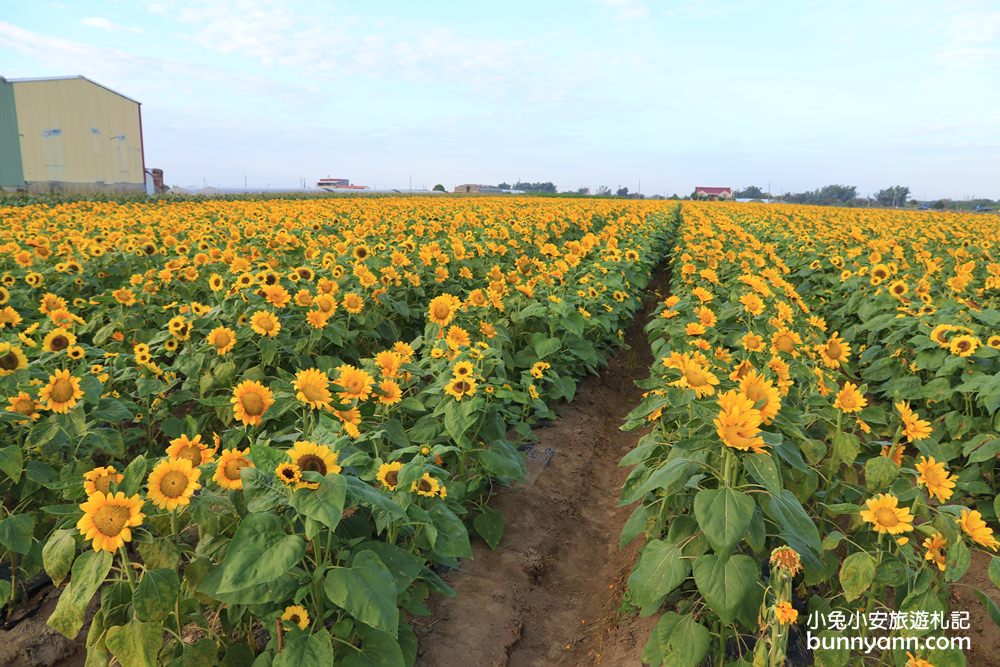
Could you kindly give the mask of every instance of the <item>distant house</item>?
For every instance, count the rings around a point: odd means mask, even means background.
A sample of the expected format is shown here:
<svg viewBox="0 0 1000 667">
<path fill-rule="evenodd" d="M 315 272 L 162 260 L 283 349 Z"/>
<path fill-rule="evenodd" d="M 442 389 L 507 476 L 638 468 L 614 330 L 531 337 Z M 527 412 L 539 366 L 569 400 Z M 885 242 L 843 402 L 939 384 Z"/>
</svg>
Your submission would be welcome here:
<svg viewBox="0 0 1000 667">
<path fill-rule="evenodd" d="M 464 184 L 455 186 L 453 193 L 470 193 L 491 194 L 508 193 L 508 190 L 503 190 L 494 185 L 472 184 Z"/>
<path fill-rule="evenodd" d="M 733 190 L 729 187 L 716 187 L 696 186 L 694 193 L 694 198 L 717 199 L 733 199 Z"/>
</svg>

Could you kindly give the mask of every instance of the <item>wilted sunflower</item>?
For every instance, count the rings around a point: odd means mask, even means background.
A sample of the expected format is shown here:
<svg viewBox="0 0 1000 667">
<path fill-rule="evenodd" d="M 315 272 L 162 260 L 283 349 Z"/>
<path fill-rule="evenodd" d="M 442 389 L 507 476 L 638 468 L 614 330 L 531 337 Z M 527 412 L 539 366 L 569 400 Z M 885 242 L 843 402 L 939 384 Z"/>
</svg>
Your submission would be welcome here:
<svg viewBox="0 0 1000 667">
<path fill-rule="evenodd" d="M 216 350 L 217 355 L 221 356 L 231 351 L 234 347 L 236 343 L 236 333 L 231 328 L 221 326 L 211 330 L 206 338 L 207 343 Z"/>
<path fill-rule="evenodd" d="M 235 448 L 222 451 L 219 458 L 217 467 L 212 479 L 221 487 L 228 490 L 239 490 L 243 488 L 243 483 L 240 471 L 247 467 L 254 467 L 253 463 L 247 458 L 250 453 L 250 448 L 241 450 Z"/>
<path fill-rule="evenodd" d="M 202 471 L 194 467 L 188 459 L 170 459 L 159 462 L 150 474 L 148 480 L 148 498 L 155 506 L 168 511 L 172 511 L 179 507 L 188 505 L 193 494 L 202 485 L 197 481 Z"/>
<path fill-rule="evenodd" d="M 58 370 L 48 378 L 48 383 L 39 390 L 39 400 L 44 403 L 45 408 L 57 413 L 66 413 L 75 406 L 84 394 L 81 388 L 79 378 L 72 376 L 68 370 Z"/>
<path fill-rule="evenodd" d="M 234 417 L 245 425 L 255 426 L 260 424 L 265 413 L 274 402 L 274 398 L 270 389 L 257 381 L 245 380 L 235 387 L 231 401 L 233 405 Z"/>
<path fill-rule="evenodd" d="M 388 491 L 395 491 L 398 485 L 398 475 L 404 464 L 398 460 L 393 462 L 381 464 L 377 473 L 376 478 Z"/>
<path fill-rule="evenodd" d="M 6 342 L 0 342 L 0 377 L 8 375 L 27 367 L 28 363 L 27 358 L 24 354 L 22 348 Z"/>
<path fill-rule="evenodd" d="M 186 434 L 182 435 L 169 441 L 169 445 L 166 451 L 170 459 L 176 460 L 184 459 L 190 462 L 194 468 L 212 461 L 214 449 L 210 448 L 206 444 L 202 442 L 202 437 L 199 433 L 190 439 Z"/>
<path fill-rule="evenodd" d="M 776 604 L 774 611 L 776 620 L 781 624 L 785 624 L 796 623 L 798 616 L 798 612 L 788 601 L 782 600 Z"/>
<path fill-rule="evenodd" d="M 116 468 L 112 466 L 95 468 L 83 474 L 84 484 L 84 489 L 88 496 L 100 491 L 106 494 L 109 493 L 111 483 L 119 483 L 124 479 L 124 475 L 117 472 Z"/>
<path fill-rule="evenodd" d="M 317 369 L 306 369 L 296 372 L 294 387 L 296 391 L 296 398 L 313 409 L 329 409 L 332 396 L 328 388 L 330 380 L 326 373 Z"/>
<path fill-rule="evenodd" d="M 98 491 L 88 497 L 87 501 L 81 504 L 80 508 L 84 513 L 76 525 L 80 533 L 87 539 L 91 540 L 94 551 L 102 551 L 114 552 L 131 540 L 131 529 L 142 524 L 144 516 L 141 512 L 143 501 L 138 494 L 129 498 L 122 492 L 108 494 Z"/>
</svg>

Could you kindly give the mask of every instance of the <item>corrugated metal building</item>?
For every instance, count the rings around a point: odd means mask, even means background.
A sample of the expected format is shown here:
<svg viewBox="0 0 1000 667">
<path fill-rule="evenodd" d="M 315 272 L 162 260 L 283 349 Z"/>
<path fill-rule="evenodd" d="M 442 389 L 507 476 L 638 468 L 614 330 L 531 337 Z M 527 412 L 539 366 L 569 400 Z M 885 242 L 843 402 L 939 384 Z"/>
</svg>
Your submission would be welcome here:
<svg viewBox="0 0 1000 667">
<path fill-rule="evenodd" d="M 81 76 L 38 79 L 0 79 L 0 187 L 25 189 L 34 192 L 145 192 L 145 171 L 142 140 L 140 103 Z"/>
</svg>

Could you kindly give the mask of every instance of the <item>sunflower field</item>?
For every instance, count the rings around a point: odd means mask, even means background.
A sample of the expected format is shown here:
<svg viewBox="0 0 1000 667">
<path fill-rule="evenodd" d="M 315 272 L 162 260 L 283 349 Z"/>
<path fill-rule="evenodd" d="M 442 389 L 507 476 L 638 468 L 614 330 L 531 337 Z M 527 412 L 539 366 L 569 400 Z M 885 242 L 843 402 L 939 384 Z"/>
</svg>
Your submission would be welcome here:
<svg viewBox="0 0 1000 667">
<path fill-rule="evenodd" d="M 503 518 L 486 504 L 494 484 L 523 477 L 521 444 L 531 439 L 531 424 L 553 417 L 553 402 L 573 399 L 578 379 L 602 366 L 636 310 L 654 267 L 668 251 L 676 224 L 676 206 L 656 202 L 507 199 L 336 199 L 32 203 L 0 210 L 0 494 L 0 600 L 13 607 L 41 580 L 63 588 L 49 625 L 71 639 L 86 630 L 87 665 L 277 665 L 412 666 L 418 647 L 408 619 L 427 614 L 428 595 L 453 593 L 438 573 L 470 555 L 470 530 L 495 547 L 504 531 Z"/>
<path fill-rule="evenodd" d="M 647 539 L 628 582 L 630 603 L 644 615 L 661 615 L 642 656 L 648 664 L 676 667 L 702 665 L 783 665 L 810 616 L 902 611 L 946 618 L 953 609 L 951 593 L 976 562 L 986 566 L 994 587 L 1000 585 L 997 533 L 1000 415 L 1000 218 L 992 216 L 754 204 L 684 203 L 671 257 L 672 291 L 646 327 L 656 361 L 644 383 L 645 397 L 630 415 L 626 428 L 646 430 L 621 464 L 632 469 L 622 493 L 622 504 L 638 503 L 621 536 L 623 545 L 643 536 Z M 962 650 L 894 651 L 868 657 L 872 664 L 919 667 L 967 664 Z M 861 665 L 861 655 L 841 648 L 818 648 L 810 654 L 817 666 Z M 1000 625 L 996 589 L 974 591 L 989 616 Z M 933 629 L 903 626 L 892 629 L 892 636 L 925 636 Z M 820 637 L 863 633 L 865 629 L 817 629 Z"/>
</svg>

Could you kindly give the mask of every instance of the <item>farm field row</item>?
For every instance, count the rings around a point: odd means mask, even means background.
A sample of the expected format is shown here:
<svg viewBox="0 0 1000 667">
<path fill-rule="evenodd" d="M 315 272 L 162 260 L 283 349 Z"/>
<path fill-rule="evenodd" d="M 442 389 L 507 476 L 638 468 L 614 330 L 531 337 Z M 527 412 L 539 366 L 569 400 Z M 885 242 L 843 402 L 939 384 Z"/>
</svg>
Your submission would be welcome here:
<svg viewBox="0 0 1000 667">
<path fill-rule="evenodd" d="M 81 633 L 92 598 L 100 599 L 86 636 L 87 665 L 107 664 L 113 655 L 122 665 L 277 664 L 412 665 L 418 648 L 408 619 L 424 614 L 430 592 L 452 593 L 437 572 L 470 555 L 469 529 L 495 547 L 503 533 L 503 518 L 485 503 L 494 485 L 524 475 L 518 444 L 531 439 L 531 423 L 552 417 L 552 402 L 573 399 L 578 379 L 598 368 L 619 340 L 674 232 L 676 204 L 502 199 L 427 200 L 402 198 L 128 203 L 83 202 L 4 209 L 0 241 L 0 427 L 0 484 L 5 508 L 0 522 L 1 598 L 14 610 L 45 577 L 64 588 L 48 624 L 71 639 Z"/>
<path fill-rule="evenodd" d="M 661 614 L 642 656 L 648 664 L 695 667 L 709 657 L 713 664 L 858 664 L 861 653 L 834 644 L 836 637 L 931 637 L 957 633 L 954 619 L 970 616 L 980 637 L 986 624 L 1000 623 L 1000 562 L 997 552 L 997 463 L 1000 451 L 1000 217 L 785 206 L 684 203 L 672 260 L 672 291 L 646 326 L 655 359 L 643 399 L 629 417 L 628 429 L 651 428 L 621 463 L 633 470 L 622 492 L 622 504 L 639 503 L 622 531 L 623 545 L 643 535 L 647 540 L 629 580 L 629 603 L 643 615 Z M 880 664 L 906 666 L 988 664 L 990 647 L 934 647 L 882 651 Z M 987 567 L 992 586 L 977 591 L 973 609 L 952 604 L 973 561 Z M 893 628 L 865 627 L 865 620 L 896 614 Z M 807 646 L 805 628 L 826 644 Z"/>
</svg>

